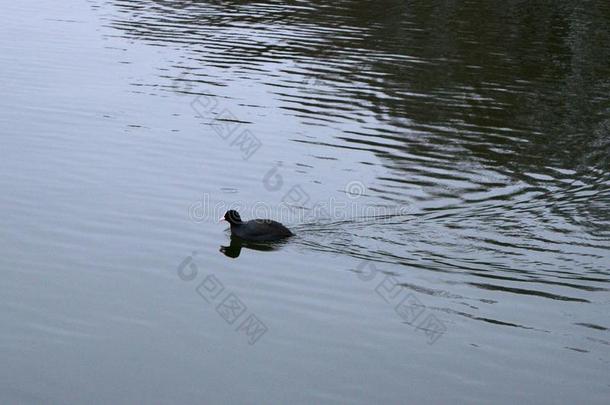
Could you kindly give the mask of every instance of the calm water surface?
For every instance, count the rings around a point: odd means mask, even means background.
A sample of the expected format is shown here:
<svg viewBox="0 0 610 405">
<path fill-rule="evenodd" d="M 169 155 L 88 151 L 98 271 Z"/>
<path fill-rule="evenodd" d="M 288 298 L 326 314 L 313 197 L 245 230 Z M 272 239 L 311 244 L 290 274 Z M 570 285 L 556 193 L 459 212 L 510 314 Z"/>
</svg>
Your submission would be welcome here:
<svg viewBox="0 0 610 405">
<path fill-rule="evenodd" d="M 3 5 L 0 64 L 0 230 L 0 398 L 3 403 L 517 403 L 606 403 L 610 395 L 610 6 L 605 1 L 537 3 L 515 0 L 499 4 L 481 1 L 274 1 L 262 3 L 239 1 L 70 0 L 59 2 L 26 0 Z M 282 220 L 299 234 L 287 243 L 258 246 L 234 242 L 217 218 L 229 207 L 237 207 L 245 218 L 264 216 Z"/>
</svg>

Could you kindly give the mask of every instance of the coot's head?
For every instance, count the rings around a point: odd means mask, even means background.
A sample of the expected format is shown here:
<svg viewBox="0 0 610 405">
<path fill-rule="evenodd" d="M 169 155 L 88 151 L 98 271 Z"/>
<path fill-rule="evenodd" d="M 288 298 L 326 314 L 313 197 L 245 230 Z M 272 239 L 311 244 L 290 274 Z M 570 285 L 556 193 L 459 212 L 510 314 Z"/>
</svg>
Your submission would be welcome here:
<svg viewBox="0 0 610 405">
<path fill-rule="evenodd" d="M 242 223 L 242 221 L 238 212 L 234 210 L 228 210 L 220 220 L 225 220 L 231 224 L 238 224 Z"/>
</svg>

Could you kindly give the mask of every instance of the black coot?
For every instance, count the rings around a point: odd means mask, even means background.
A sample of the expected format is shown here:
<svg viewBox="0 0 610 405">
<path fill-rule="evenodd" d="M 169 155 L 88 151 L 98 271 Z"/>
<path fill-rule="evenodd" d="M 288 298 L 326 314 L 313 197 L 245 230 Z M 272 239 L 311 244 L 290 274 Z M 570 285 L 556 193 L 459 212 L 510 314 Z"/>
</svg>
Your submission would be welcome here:
<svg viewBox="0 0 610 405">
<path fill-rule="evenodd" d="M 220 220 L 226 220 L 230 225 L 232 235 L 236 236 L 244 240 L 251 241 L 274 241 L 295 235 L 291 231 L 279 222 L 267 219 L 256 219 L 244 222 L 242 221 L 238 212 L 234 210 L 228 210 Z"/>
</svg>

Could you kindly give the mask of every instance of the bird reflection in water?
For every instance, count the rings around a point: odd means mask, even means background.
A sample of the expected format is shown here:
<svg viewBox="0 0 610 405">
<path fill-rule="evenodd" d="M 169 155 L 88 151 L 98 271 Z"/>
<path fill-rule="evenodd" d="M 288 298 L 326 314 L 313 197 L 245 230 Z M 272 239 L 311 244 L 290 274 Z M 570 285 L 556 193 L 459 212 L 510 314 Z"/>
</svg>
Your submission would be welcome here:
<svg viewBox="0 0 610 405">
<path fill-rule="evenodd" d="M 231 236 L 230 242 L 230 246 L 221 246 L 219 250 L 221 252 L 228 257 L 232 258 L 236 258 L 240 255 L 242 248 L 243 248 L 261 251 L 273 251 L 278 250 L 286 243 L 282 241 L 270 242 L 256 242 L 246 241 L 235 236 Z"/>
</svg>

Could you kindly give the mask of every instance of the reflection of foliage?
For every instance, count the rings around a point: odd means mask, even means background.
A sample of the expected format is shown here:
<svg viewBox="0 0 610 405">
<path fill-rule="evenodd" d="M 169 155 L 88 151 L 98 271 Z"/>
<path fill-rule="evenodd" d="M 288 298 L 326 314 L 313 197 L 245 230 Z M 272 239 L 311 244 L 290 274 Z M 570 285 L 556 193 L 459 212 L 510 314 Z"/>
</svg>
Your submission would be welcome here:
<svg viewBox="0 0 610 405">
<path fill-rule="evenodd" d="M 305 87 L 328 86 L 338 86 L 345 83 L 352 83 L 367 77 L 367 70 L 372 68 L 369 64 L 364 63 L 362 64 L 352 64 L 344 67 L 344 68 L 333 71 L 315 74 L 311 73 L 304 73 L 304 79 L 300 83 Z M 302 69 L 297 61 L 292 68 Z"/>
<path fill-rule="evenodd" d="M 588 144 L 587 152 L 582 155 L 577 170 L 580 172 L 587 172 L 593 169 L 606 170 L 610 165 L 610 118 L 598 124 L 593 132 L 593 136 L 589 146 Z"/>
<path fill-rule="evenodd" d="M 374 117 L 407 142 L 416 143 L 409 148 L 430 148 L 430 144 L 453 145 L 471 160 L 491 163 L 494 167 L 504 167 L 510 172 L 524 172 L 554 166 L 574 168 L 590 158 L 607 171 L 608 163 L 600 151 L 599 129 L 608 118 L 606 107 L 610 91 L 610 45 L 603 39 L 609 36 L 610 5 L 605 2 L 580 3 L 566 0 L 546 3 L 509 0 L 501 6 L 486 1 L 456 2 L 357 1 L 257 3 L 245 1 L 195 1 L 143 0 L 116 3 L 118 7 L 132 11 L 133 19 L 116 23 L 117 27 L 136 37 L 193 47 L 198 64 L 224 64 L 227 68 L 264 72 L 276 56 L 279 64 L 291 59 L 298 66 L 303 85 L 315 92 L 330 92 L 337 98 L 362 102 Z M 411 129 L 431 134 L 424 143 L 405 138 L 403 128 L 395 125 L 407 121 Z M 152 5 L 158 19 L 141 16 L 143 5 Z M 213 50 L 205 48 L 213 43 Z"/>
</svg>

